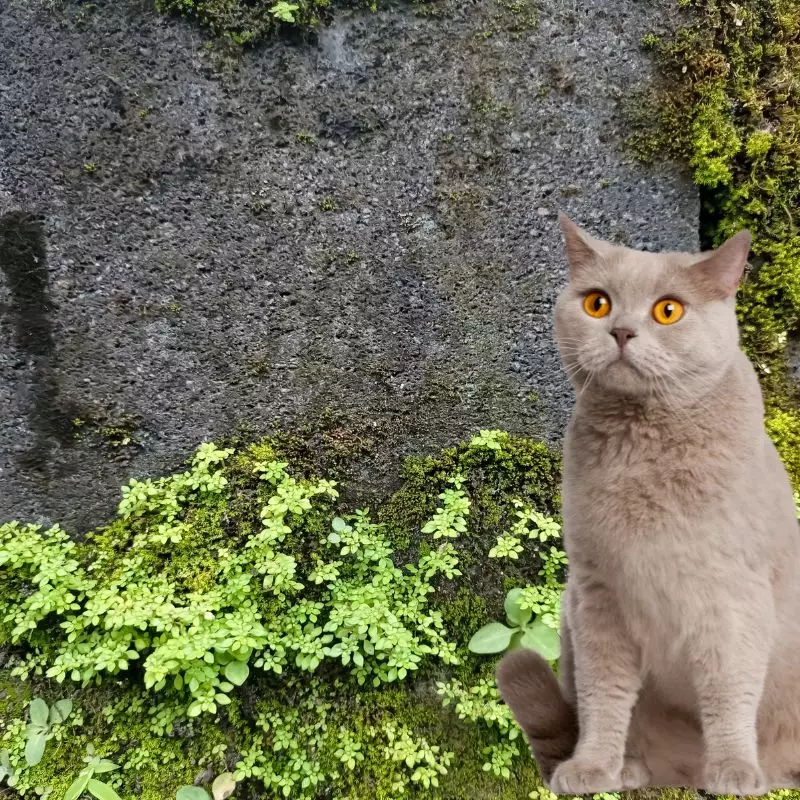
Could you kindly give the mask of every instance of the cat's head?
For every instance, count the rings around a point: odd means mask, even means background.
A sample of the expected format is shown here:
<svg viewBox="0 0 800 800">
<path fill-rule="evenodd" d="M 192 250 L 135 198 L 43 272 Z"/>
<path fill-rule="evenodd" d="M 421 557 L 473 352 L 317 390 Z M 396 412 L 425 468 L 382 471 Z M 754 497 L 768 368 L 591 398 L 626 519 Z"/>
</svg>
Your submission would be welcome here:
<svg viewBox="0 0 800 800">
<path fill-rule="evenodd" d="M 751 239 L 748 231 L 739 232 L 716 250 L 697 254 L 681 253 L 646 253 L 593 238 L 563 214 L 559 217 L 564 236 L 569 264 L 569 282 L 559 296 L 555 311 L 555 328 L 562 361 L 573 386 L 580 390 L 589 385 L 624 395 L 691 395 L 723 372 L 737 352 L 739 339 L 735 308 L 735 293 L 746 265 Z"/>
</svg>

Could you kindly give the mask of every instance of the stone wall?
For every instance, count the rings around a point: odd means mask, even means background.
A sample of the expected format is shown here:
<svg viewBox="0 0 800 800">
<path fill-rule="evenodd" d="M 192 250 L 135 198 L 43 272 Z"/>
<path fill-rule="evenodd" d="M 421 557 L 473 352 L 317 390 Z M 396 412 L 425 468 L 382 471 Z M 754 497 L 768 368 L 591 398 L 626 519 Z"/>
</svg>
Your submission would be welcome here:
<svg viewBox="0 0 800 800">
<path fill-rule="evenodd" d="M 622 145 L 626 129 L 620 104 L 651 72 L 639 39 L 665 22 L 670 2 L 540 0 L 534 5 L 480 0 L 424 14 L 408 4 L 382 5 L 380 12 L 336 10 L 333 24 L 309 35 L 280 37 L 234 59 L 206 47 L 199 31 L 185 21 L 160 18 L 148 2 L 99 0 L 95 7 L 69 0 L 47 9 L 30 0 L 6 0 L 0 14 L 0 519 L 60 521 L 75 531 L 106 519 L 128 477 L 174 469 L 199 441 L 247 426 L 252 432 L 304 424 L 330 409 L 340 415 L 342 436 L 354 430 L 370 447 L 361 469 L 365 497 L 385 490 L 403 456 L 451 443 L 479 428 L 496 427 L 558 441 L 572 399 L 549 332 L 552 303 L 566 273 L 555 214 L 562 208 L 597 235 L 648 248 L 697 248 L 698 202 L 691 180 L 672 166 L 640 167 Z"/>
</svg>

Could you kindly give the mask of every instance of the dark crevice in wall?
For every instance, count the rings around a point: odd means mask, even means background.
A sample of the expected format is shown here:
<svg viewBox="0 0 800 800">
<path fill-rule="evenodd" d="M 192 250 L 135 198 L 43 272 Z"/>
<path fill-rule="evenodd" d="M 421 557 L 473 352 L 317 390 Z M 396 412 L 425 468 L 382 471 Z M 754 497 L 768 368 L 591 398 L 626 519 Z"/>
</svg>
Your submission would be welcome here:
<svg viewBox="0 0 800 800">
<path fill-rule="evenodd" d="M 0 269 L 5 277 L 11 294 L 10 316 L 14 334 L 14 343 L 20 356 L 16 368 L 29 370 L 30 377 L 25 387 L 29 394 L 28 420 L 35 437 L 34 446 L 20 457 L 19 466 L 24 469 L 42 470 L 55 443 L 67 444 L 73 442 L 71 416 L 59 404 L 59 387 L 54 373 L 57 359 L 51 316 L 52 304 L 49 298 L 49 275 L 47 265 L 43 218 L 32 213 L 17 211 L 0 217 Z"/>
<path fill-rule="evenodd" d="M 702 186 L 698 188 L 700 201 L 699 222 L 699 242 L 702 250 L 713 249 L 716 230 L 722 215 L 720 211 L 721 196 L 718 191 Z"/>
</svg>

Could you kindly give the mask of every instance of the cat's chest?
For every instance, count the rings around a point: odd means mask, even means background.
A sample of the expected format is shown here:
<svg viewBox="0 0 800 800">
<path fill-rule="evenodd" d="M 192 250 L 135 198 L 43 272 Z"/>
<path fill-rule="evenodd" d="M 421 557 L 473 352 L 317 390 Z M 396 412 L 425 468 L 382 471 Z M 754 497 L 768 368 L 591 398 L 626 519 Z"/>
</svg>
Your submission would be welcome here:
<svg viewBox="0 0 800 800">
<path fill-rule="evenodd" d="M 587 437 L 579 429 L 566 441 L 563 495 L 566 545 L 570 559 L 583 557 L 628 578 L 645 576 L 643 583 L 654 588 L 669 579 L 679 565 L 688 570 L 691 565 L 685 562 L 707 546 L 714 547 L 713 534 L 704 544 L 698 541 L 699 531 L 722 529 L 728 510 L 732 483 L 724 459 L 720 459 L 713 443 L 685 441 L 655 430 L 630 432 Z"/>
<path fill-rule="evenodd" d="M 698 505 L 707 506 L 709 499 L 724 494 L 726 484 L 730 484 L 732 459 L 725 444 L 711 431 L 694 430 L 692 436 L 657 424 L 620 424 L 603 430 L 573 422 L 567 434 L 564 457 L 564 492 L 566 502 L 582 501 L 583 512 L 601 519 L 611 515 L 620 520 L 630 516 L 638 519 L 642 514 L 667 519 L 680 512 L 689 513 Z"/>
</svg>

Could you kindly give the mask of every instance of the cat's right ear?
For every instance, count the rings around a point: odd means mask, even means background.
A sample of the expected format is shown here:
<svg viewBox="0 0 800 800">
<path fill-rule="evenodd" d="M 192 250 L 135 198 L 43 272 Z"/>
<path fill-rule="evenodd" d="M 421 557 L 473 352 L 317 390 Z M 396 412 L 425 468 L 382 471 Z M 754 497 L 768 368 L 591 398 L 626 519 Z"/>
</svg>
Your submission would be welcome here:
<svg viewBox="0 0 800 800">
<path fill-rule="evenodd" d="M 593 238 L 561 211 L 558 218 L 563 234 L 569 267 L 570 278 L 575 278 L 580 271 L 598 260 L 599 255 L 592 245 Z"/>
<path fill-rule="evenodd" d="M 695 265 L 694 269 L 696 277 L 705 293 L 710 297 L 724 300 L 732 298 L 735 294 L 747 264 L 752 237 L 748 230 L 743 230 L 725 241 L 720 247 L 708 254 Z"/>
</svg>

